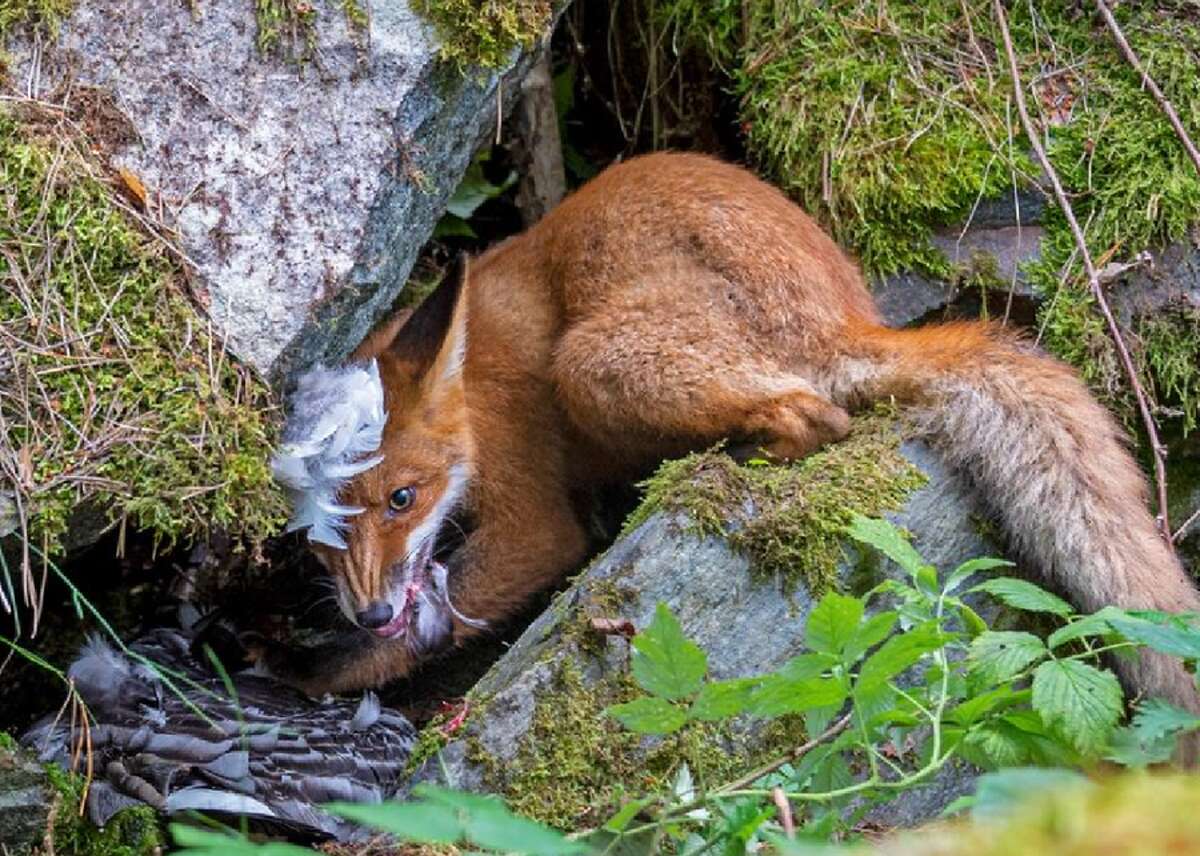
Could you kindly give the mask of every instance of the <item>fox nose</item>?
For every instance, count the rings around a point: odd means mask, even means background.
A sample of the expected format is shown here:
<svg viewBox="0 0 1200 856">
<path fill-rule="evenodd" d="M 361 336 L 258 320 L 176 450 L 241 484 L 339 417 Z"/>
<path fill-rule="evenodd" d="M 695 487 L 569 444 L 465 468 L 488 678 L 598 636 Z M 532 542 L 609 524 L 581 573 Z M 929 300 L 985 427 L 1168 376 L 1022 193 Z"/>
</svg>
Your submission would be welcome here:
<svg viewBox="0 0 1200 856">
<path fill-rule="evenodd" d="M 356 613 L 356 620 L 363 627 L 367 629 L 375 629 L 386 625 L 393 619 L 393 609 L 390 603 L 383 601 L 374 601 L 366 609 Z"/>
</svg>

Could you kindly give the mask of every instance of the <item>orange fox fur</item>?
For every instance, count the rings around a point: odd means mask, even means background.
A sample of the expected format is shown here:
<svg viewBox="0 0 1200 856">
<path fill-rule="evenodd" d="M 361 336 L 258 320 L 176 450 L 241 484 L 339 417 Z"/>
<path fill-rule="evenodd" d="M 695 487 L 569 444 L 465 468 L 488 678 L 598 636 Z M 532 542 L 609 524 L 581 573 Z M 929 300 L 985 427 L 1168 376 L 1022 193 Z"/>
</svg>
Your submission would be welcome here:
<svg viewBox="0 0 1200 856">
<path fill-rule="evenodd" d="M 1124 447 L 1123 433 L 1070 370 L 994 323 L 954 323 L 904 331 L 884 328 L 859 269 L 808 216 L 776 190 L 743 170 L 702 156 L 658 153 L 611 167 L 529 230 L 481 255 L 461 281 L 447 282 L 412 317 L 394 316 L 362 344 L 355 359 L 378 358 L 388 416 L 379 465 L 353 479 L 338 499 L 366 509 L 350 521 L 346 550 L 317 548 L 337 581 L 348 616 L 390 596 L 410 533 L 433 513 L 454 472 L 467 473 L 462 503 L 476 525 L 450 566 L 451 601 L 461 614 L 497 625 L 583 560 L 586 536 L 567 496 L 573 489 L 642 475 L 665 457 L 708 446 L 725 437 L 754 441 L 778 459 L 798 458 L 847 434 L 850 411 L 890 396 L 915 406 L 924 432 L 954 464 L 969 473 L 1002 521 L 1018 552 L 1089 612 L 1108 604 L 1173 611 L 1199 609 L 1200 599 L 1146 510 L 1145 481 Z M 363 640 L 325 661 L 283 671 L 313 693 L 373 685 L 407 673 L 421 654 L 401 637 L 383 640 L 363 634 Z M 1176 661 L 1153 653 L 1119 666 L 1129 688 L 1199 710 L 1193 680 Z M 411 485 L 417 490 L 411 508 L 389 512 L 391 491 Z M 454 616 L 453 638 L 460 641 L 480 631 Z"/>
</svg>

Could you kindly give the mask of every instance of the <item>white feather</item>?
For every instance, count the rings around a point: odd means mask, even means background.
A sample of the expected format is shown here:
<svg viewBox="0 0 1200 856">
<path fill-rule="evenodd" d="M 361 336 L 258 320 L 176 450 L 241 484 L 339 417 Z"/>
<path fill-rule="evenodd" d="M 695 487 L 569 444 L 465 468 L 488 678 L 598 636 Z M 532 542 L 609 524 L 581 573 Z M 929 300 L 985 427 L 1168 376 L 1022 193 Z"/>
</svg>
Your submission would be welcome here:
<svg viewBox="0 0 1200 856">
<path fill-rule="evenodd" d="M 284 431 L 284 440 L 272 461 L 272 469 L 276 479 L 287 490 L 294 509 L 287 531 L 308 529 L 310 541 L 342 549 L 347 546 L 342 534 L 349 525 L 346 518 L 362 512 L 362 508 L 339 503 L 336 497 L 347 481 L 381 463 L 384 456 L 375 454 L 381 445 L 386 416 L 383 406 L 383 389 L 377 363 L 373 360 L 366 364 L 333 369 L 317 366 L 301 376 L 290 402 L 290 413 Z"/>
</svg>

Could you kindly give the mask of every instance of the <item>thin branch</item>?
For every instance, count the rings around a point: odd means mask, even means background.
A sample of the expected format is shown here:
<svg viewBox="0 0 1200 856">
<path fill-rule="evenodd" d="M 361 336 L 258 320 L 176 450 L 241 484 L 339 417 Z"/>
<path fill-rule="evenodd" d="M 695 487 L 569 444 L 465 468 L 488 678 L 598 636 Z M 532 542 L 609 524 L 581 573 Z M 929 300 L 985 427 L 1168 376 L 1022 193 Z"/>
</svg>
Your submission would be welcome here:
<svg viewBox="0 0 1200 856">
<path fill-rule="evenodd" d="M 748 786 L 762 777 L 774 772 L 787 764 L 797 760 L 817 746 L 838 735 L 850 725 L 853 715 L 848 713 L 818 736 L 799 746 L 794 748 L 782 757 L 760 767 L 748 774 L 730 783 L 719 788 L 716 793 L 739 790 Z"/>
<path fill-rule="evenodd" d="M 1142 65 L 1108 6 L 1103 0 L 1095 0 L 1095 4 L 1103 17 L 1115 41 L 1128 62 L 1141 77 L 1143 87 L 1151 93 L 1172 126 L 1198 171 L 1200 171 L 1200 152 L 1189 136 L 1172 104 Z"/>
<path fill-rule="evenodd" d="M 1184 535 L 1189 528 L 1198 521 L 1200 521 L 1200 508 L 1197 509 L 1179 528 L 1174 534 L 1172 540 L 1177 543 Z"/>
<path fill-rule="evenodd" d="M 1084 236 L 1061 182 L 1042 145 L 1027 109 L 1018 65 L 1004 9 L 1001 0 L 992 0 L 1003 41 L 1012 78 L 1016 105 L 1027 137 L 1043 169 L 1050 179 L 1058 205 L 1067 221 L 1081 256 L 1089 287 L 1103 315 L 1136 398 L 1139 410 L 1148 435 L 1153 456 L 1159 511 L 1157 522 L 1161 534 L 1170 549 L 1173 545 L 1168 514 L 1165 461 L 1166 450 L 1160 441 L 1144 390 L 1139 379 L 1133 361 L 1103 290 L 1098 272 L 1094 264 Z"/>
</svg>

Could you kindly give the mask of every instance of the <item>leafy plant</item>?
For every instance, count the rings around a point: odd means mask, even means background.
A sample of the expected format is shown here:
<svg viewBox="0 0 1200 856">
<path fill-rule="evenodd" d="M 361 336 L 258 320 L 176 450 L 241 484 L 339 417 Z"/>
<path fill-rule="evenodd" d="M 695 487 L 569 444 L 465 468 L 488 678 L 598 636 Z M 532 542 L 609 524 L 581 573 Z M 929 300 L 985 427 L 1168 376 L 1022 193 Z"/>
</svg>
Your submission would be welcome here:
<svg viewBox="0 0 1200 856">
<path fill-rule="evenodd" d="M 517 182 L 516 172 L 510 172 L 499 185 L 489 180 L 484 173 L 484 165 L 490 158 L 490 150 L 484 149 L 472 162 L 446 205 L 446 212 L 435 226 L 434 238 L 460 237 L 473 238 L 478 237 L 468 221 L 484 203 L 503 194 Z"/>
<path fill-rule="evenodd" d="M 866 549 L 876 550 L 905 572 L 858 597 L 832 591 L 821 598 L 807 617 L 806 650 L 773 672 L 747 678 L 712 680 L 706 657 L 667 607 L 660 603 L 650 624 L 632 638 L 631 674 L 645 694 L 607 709 L 607 713 L 651 743 L 694 722 L 722 722 L 734 730 L 784 716 L 803 716 L 810 740 L 733 781 L 705 788 L 682 763 L 660 793 L 635 792 L 606 822 L 568 837 L 510 812 L 499 799 L 419 786 L 416 802 L 330 806 L 328 810 L 406 841 L 427 845 L 466 844 L 477 850 L 537 854 L 583 852 L 743 853 L 763 845 L 798 853 L 788 833 L 816 843 L 839 839 L 867 809 L 923 784 L 956 758 L 997 772 L 981 777 L 977 793 L 950 806 L 987 817 L 1002 814 L 1021 797 L 1081 781 L 1072 768 L 1104 758 L 1128 766 L 1168 761 L 1179 737 L 1200 728 L 1200 717 L 1156 699 L 1143 700 L 1127 724 L 1121 687 L 1101 656 L 1150 648 L 1193 662 L 1200 659 L 1200 631 L 1188 616 L 1106 608 L 1089 615 L 1078 614 L 1066 601 L 1025 580 L 1004 576 L 980 580 L 980 575 L 1012 564 L 998 559 L 973 558 L 942 578 L 892 524 L 859 516 L 846 531 Z M 1022 630 L 992 630 L 971 604 L 991 597 L 1009 609 L 1053 620 L 1058 626 L 1044 637 Z M 262 852 L 243 840 L 200 830 L 176 828 L 176 839 L 186 854 Z"/>
<path fill-rule="evenodd" d="M 975 559 L 960 566 L 942 580 L 892 524 L 858 517 L 847 531 L 861 544 L 876 549 L 906 572 L 906 581 L 888 580 L 860 597 L 830 592 L 810 612 L 806 633 L 808 650 L 766 676 L 720 681 L 706 679 L 707 657 L 685 635 L 672 613 L 661 604 L 652 623 L 633 639 L 632 674 L 646 695 L 607 710 L 629 729 L 649 735 L 670 734 L 690 721 L 804 715 L 812 741 L 761 772 L 698 795 L 688 788 L 637 800 L 609 821 L 604 831 L 617 837 L 651 833 L 672 838 L 687 851 L 693 838 L 705 843 L 745 841 L 749 823 L 753 838 L 768 840 L 780 833 L 772 791 L 779 790 L 790 803 L 806 806 L 807 830 L 824 840 L 867 807 L 921 785 L 955 757 L 988 769 L 1021 765 L 1074 766 L 1104 757 L 1134 766 L 1168 759 L 1179 735 L 1200 727 L 1200 718 L 1155 699 L 1142 702 L 1129 726 L 1118 728 L 1126 710 L 1120 685 L 1100 656 L 1146 646 L 1191 660 L 1200 659 L 1200 632 L 1183 618 L 1111 608 L 1081 616 L 1062 599 L 1025 580 L 1001 576 L 978 582 L 978 574 L 1010 565 L 998 559 Z M 1027 631 L 991 630 L 964 596 L 992 596 L 1010 609 L 1049 616 L 1062 624 L 1045 639 Z M 843 818 L 853 799 L 858 809 Z"/>
</svg>

